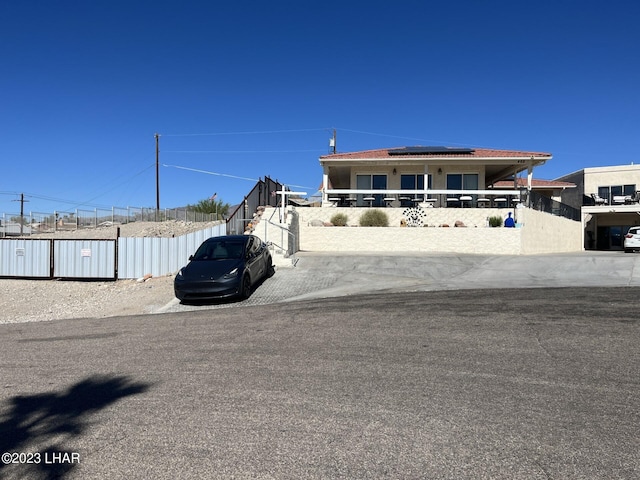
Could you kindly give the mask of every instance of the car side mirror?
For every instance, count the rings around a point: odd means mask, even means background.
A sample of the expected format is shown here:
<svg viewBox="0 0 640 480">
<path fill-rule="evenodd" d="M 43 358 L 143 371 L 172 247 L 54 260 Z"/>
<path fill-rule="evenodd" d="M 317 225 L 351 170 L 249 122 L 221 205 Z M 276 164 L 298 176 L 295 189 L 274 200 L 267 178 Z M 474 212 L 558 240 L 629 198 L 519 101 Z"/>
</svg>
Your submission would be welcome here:
<svg viewBox="0 0 640 480">
<path fill-rule="evenodd" d="M 193 255 L 190 255 L 188 259 L 190 261 L 192 261 L 194 257 Z"/>
</svg>

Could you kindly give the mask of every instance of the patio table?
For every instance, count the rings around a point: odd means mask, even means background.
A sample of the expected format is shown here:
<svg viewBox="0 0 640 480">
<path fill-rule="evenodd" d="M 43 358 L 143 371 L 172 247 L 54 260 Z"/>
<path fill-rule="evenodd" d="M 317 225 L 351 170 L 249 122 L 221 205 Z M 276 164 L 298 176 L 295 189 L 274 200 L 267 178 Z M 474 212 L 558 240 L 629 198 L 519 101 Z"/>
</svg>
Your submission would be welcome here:
<svg viewBox="0 0 640 480">
<path fill-rule="evenodd" d="M 464 204 L 470 204 L 470 203 L 472 200 L 472 196 L 466 195 L 464 196 L 460 196 L 459 199 L 463 207 L 466 205 Z"/>
</svg>

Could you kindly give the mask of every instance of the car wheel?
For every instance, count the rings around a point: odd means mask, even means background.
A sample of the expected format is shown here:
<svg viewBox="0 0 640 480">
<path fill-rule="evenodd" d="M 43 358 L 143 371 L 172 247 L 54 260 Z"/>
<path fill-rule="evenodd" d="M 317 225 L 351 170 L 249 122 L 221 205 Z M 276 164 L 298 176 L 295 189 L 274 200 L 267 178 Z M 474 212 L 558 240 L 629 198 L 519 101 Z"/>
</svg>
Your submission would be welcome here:
<svg viewBox="0 0 640 480">
<path fill-rule="evenodd" d="M 270 278 L 275 275 L 275 267 L 273 264 L 269 266 L 267 274 L 267 277 Z"/>
<path fill-rule="evenodd" d="M 273 259 L 269 258 L 267 264 L 266 276 L 267 278 L 271 278 L 275 273 L 275 267 L 272 262 L 272 260 Z"/>
<path fill-rule="evenodd" d="M 633 253 L 633 249 L 625 248 L 624 251 L 626 253 Z"/>
<path fill-rule="evenodd" d="M 252 290 L 251 280 L 249 275 L 245 274 L 243 278 L 241 289 L 241 298 L 246 299 L 250 297 Z"/>
</svg>

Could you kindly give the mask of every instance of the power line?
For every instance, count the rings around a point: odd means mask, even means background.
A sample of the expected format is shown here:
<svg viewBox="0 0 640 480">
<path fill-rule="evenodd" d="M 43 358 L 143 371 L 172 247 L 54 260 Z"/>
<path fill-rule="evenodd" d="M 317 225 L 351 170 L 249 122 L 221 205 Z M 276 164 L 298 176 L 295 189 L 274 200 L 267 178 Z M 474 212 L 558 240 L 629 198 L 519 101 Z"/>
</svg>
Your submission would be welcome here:
<svg viewBox="0 0 640 480">
<path fill-rule="evenodd" d="M 110 192 L 115 190 L 123 185 L 123 183 L 119 183 L 112 188 L 104 191 L 98 195 L 95 196 L 89 199 L 84 202 L 76 204 L 76 207 L 83 206 L 95 206 L 88 203 L 105 195 Z M 155 164 L 151 164 L 136 174 L 130 177 L 126 183 L 133 181 L 137 177 L 154 167 Z"/>
<path fill-rule="evenodd" d="M 317 153 L 323 151 L 319 149 L 310 149 L 308 150 L 163 150 L 163 153 L 220 153 L 224 154 L 243 153 L 243 154 L 250 153 Z"/>
<path fill-rule="evenodd" d="M 259 179 L 245 177 L 209 171 L 176 165 L 162 164 L 163 167 L 175 168 L 200 173 L 211 175 L 244 180 L 258 182 Z M 280 182 L 287 186 L 290 186 L 298 188 L 306 188 L 308 189 L 313 187 L 292 184 L 284 182 Z"/>
<path fill-rule="evenodd" d="M 180 166 L 174 165 L 163 164 L 164 167 L 176 168 L 179 169 L 201 173 L 212 175 L 238 179 L 257 182 L 259 179 L 244 177 L 227 174 L 220 173 L 207 171 L 203 170 Z"/>
<path fill-rule="evenodd" d="M 414 140 L 422 142 L 432 143 L 444 145 L 452 145 L 468 147 L 475 148 L 481 148 L 490 149 L 497 148 L 495 145 L 491 146 L 486 146 L 475 144 L 445 141 L 446 140 L 439 140 L 410 137 L 387 134 L 371 132 L 355 130 L 351 129 L 340 129 L 340 131 L 362 134 L 367 135 L 401 139 L 410 140 Z M 559 153 L 575 155 L 584 155 L 570 152 L 559 152 Z"/>
<path fill-rule="evenodd" d="M 162 136 L 180 137 L 193 136 L 213 136 L 236 135 L 243 135 L 266 134 L 293 133 L 306 132 L 319 131 L 323 131 L 328 130 L 325 128 L 315 128 L 311 129 L 302 129 L 280 130 L 258 131 L 248 131 L 226 132 L 202 133 L 178 134 L 162 134 Z"/>
<path fill-rule="evenodd" d="M 105 208 L 109 209 L 113 207 L 109 205 L 94 204 L 90 203 L 94 200 L 125 185 L 144 173 L 153 168 L 155 164 L 151 164 L 135 174 L 128 177 L 126 182 L 119 182 L 117 181 L 125 175 L 122 175 L 114 180 L 117 182 L 113 187 L 102 192 L 84 201 L 64 199 L 38 194 L 24 192 L 25 197 L 63 204 L 74 205 L 71 207 L 65 207 L 68 208 L 73 209 L 84 206 L 99 208 Z M 18 192 L 0 192 L 0 194 L 13 195 L 22 195 Z"/>
</svg>

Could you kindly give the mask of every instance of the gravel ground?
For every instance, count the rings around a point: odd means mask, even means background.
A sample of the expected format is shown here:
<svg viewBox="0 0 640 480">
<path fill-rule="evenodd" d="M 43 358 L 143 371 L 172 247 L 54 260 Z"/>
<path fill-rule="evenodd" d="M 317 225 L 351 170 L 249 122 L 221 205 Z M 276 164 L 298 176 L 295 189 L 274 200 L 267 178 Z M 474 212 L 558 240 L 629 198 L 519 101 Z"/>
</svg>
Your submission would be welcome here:
<svg viewBox="0 0 640 480">
<path fill-rule="evenodd" d="M 54 232 L 35 234 L 26 238 L 56 238 L 79 239 L 112 239 L 117 238 L 119 228 L 121 237 L 171 237 L 178 236 L 207 228 L 216 225 L 221 222 L 190 222 L 170 220 L 165 222 L 134 222 L 126 224 L 116 225 L 109 226 L 109 225 L 77 230 L 61 230 Z"/>
<path fill-rule="evenodd" d="M 142 282 L 134 280 L 120 280 L 114 282 L 0 279 L 0 323 L 14 323 L 74 318 L 101 318 L 114 316 L 153 313 L 174 298 L 173 287 L 173 276 L 152 278 Z M 121 237 L 167 237 L 178 236 L 215 225 L 215 223 L 204 223 L 173 221 L 165 222 L 136 222 L 119 226 Z M 117 226 L 107 226 L 94 229 L 59 232 L 35 235 L 29 238 L 60 238 L 103 239 L 117 238 Z"/>
<path fill-rule="evenodd" d="M 173 277 L 152 278 L 140 283 L 135 280 L 122 280 L 110 282 L 90 282 L 76 281 L 0 279 L 0 323 L 14 323 L 74 318 L 100 318 L 113 316 L 152 313 L 174 298 L 173 287 Z"/>
</svg>

